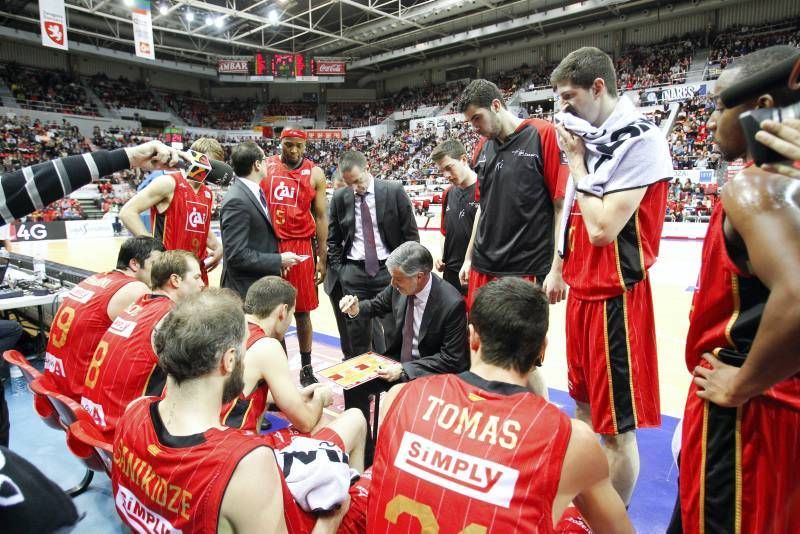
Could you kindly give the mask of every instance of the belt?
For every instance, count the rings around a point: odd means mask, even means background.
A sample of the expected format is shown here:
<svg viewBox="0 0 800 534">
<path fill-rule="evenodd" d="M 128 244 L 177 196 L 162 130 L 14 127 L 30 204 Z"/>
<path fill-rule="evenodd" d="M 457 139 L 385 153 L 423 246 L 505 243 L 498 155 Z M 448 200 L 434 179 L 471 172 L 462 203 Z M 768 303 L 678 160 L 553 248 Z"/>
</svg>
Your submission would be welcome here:
<svg viewBox="0 0 800 534">
<path fill-rule="evenodd" d="M 344 263 L 347 264 L 357 265 L 363 269 L 365 269 L 365 261 L 363 260 L 359 260 L 345 259 Z M 379 267 L 383 267 L 385 266 L 386 260 L 378 260 Z"/>
</svg>

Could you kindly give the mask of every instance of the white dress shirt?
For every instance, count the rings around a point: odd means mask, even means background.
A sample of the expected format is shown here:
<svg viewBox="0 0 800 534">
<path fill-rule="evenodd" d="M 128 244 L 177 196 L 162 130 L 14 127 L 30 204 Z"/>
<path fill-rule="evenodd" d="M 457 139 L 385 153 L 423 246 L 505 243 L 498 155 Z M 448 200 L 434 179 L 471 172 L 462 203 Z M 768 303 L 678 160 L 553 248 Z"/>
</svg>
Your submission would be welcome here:
<svg viewBox="0 0 800 534">
<path fill-rule="evenodd" d="M 369 178 L 370 182 L 367 188 L 365 199 L 370 212 L 378 260 L 384 260 L 389 257 L 390 252 L 382 241 L 379 230 L 376 210 L 375 189 L 375 182 L 371 175 Z M 355 233 L 352 246 L 348 252 L 347 259 L 352 260 L 361 261 L 365 261 L 365 244 L 363 235 L 361 215 L 361 198 L 355 194 Z"/>
<path fill-rule="evenodd" d="M 260 193 L 261 189 L 259 184 L 252 181 L 246 178 L 240 177 L 236 178 L 243 183 L 254 197 L 257 205 L 261 207 L 266 215 L 267 219 L 271 222 L 270 216 L 268 208 L 262 205 L 260 198 Z"/>
<path fill-rule="evenodd" d="M 420 292 L 415 295 L 414 306 L 414 319 L 413 330 L 412 353 L 412 358 L 417 359 L 420 357 L 418 345 L 419 341 L 419 334 L 421 323 L 432 285 L 432 280 L 434 275 L 431 272 L 427 283 Z"/>
</svg>

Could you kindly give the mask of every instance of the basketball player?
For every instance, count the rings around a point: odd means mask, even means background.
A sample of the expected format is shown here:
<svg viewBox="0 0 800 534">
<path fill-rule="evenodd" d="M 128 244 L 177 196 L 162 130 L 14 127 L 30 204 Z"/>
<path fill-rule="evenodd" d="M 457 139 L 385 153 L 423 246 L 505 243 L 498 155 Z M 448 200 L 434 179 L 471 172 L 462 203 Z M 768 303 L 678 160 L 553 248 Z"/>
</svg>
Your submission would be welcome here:
<svg viewBox="0 0 800 534">
<path fill-rule="evenodd" d="M 220 241 L 211 230 L 211 217 L 214 197 L 213 193 L 204 183 L 185 178 L 179 170 L 156 177 L 150 184 L 140 191 L 123 206 L 119 214 L 120 220 L 133 235 L 147 235 L 148 233 L 139 215 L 143 211 L 150 210 L 154 237 L 163 243 L 166 250 L 186 250 L 193 253 L 200 263 L 203 282 L 208 285 L 208 272 L 217 266 L 222 257 L 222 246 Z M 224 150 L 214 138 L 199 138 L 189 148 L 207 155 L 212 159 L 224 160 Z"/>
<path fill-rule="evenodd" d="M 792 533 L 800 531 L 800 520 L 794 506 L 800 494 L 800 481 L 794 471 L 800 449 L 800 360 L 796 352 L 800 344 L 800 278 L 800 183 L 797 179 L 749 167 L 724 186 L 720 203 L 712 214 L 704 244 L 700 274 L 694 296 L 686 348 L 686 366 L 695 375 L 686 401 L 680 457 L 679 496 L 682 526 L 675 516 L 669 532 L 747 532 Z M 774 46 L 743 56 L 723 70 L 712 94 L 716 107 L 707 124 L 725 160 L 751 159 L 738 118 L 743 112 L 757 108 L 783 107 L 800 101 L 800 92 L 789 90 L 784 82 L 763 89 L 761 94 L 729 108 L 719 102 L 719 93 L 742 79 L 748 79 L 799 53 L 791 46 Z"/>
<path fill-rule="evenodd" d="M 293 252 L 308 259 L 290 268 L 284 277 L 297 289 L 297 302 L 294 314 L 301 357 L 300 382 L 304 387 L 317 382 L 311 364 L 313 328 L 311 323 L 310 312 L 318 307 L 317 285 L 323 283 L 326 271 L 327 255 L 328 215 L 326 195 L 326 180 L 323 171 L 312 162 L 304 157 L 306 147 L 307 133 L 298 127 L 285 127 L 281 133 L 281 154 L 267 158 L 266 176 L 262 182 L 262 188 L 266 196 L 273 227 L 278 238 L 280 252 Z M 316 236 L 317 241 L 316 252 L 312 240 Z"/>
<path fill-rule="evenodd" d="M 469 166 L 466 150 L 458 139 L 448 139 L 434 148 L 431 158 L 444 177 L 448 179 L 452 186 L 445 191 L 442 203 L 441 232 L 444 237 L 441 259 L 436 261 L 436 269 L 443 274 L 443 279 L 452 285 L 462 293 L 466 293 L 466 288 L 460 284 L 459 275 L 470 238 L 478 205 L 475 195 L 477 175 Z"/>
<path fill-rule="evenodd" d="M 120 247 L 115 270 L 93 275 L 80 283 L 66 294 L 52 322 L 45 357 L 45 374 L 50 377 L 56 389 L 76 401 L 80 402 L 83 381 L 90 361 L 100 339 L 119 314 L 140 297 L 149 291 L 151 264 L 164 248 L 160 243 L 147 235 L 128 239 Z"/>
<path fill-rule="evenodd" d="M 133 402 L 120 420 L 114 439 L 112 485 L 118 514 L 129 527 L 150 532 L 311 532 L 336 532 L 342 522 L 343 532 L 365 527 L 343 521 L 350 500 L 345 493 L 341 507 L 329 513 L 312 514 L 304 512 L 293 498 L 293 494 L 273 451 L 263 437 L 222 426 L 218 420 L 222 404 L 235 398 L 242 392 L 242 362 L 247 329 L 241 302 L 231 290 L 207 289 L 176 304 L 155 334 L 154 342 L 160 365 L 167 374 L 167 386 L 164 398 L 144 397 Z M 351 420 L 334 420 L 317 438 L 344 449 L 356 439 L 364 439 L 364 420 L 359 418 L 360 427 L 348 427 Z M 311 491 L 331 491 L 319 487 L 314 476 L 326 477 L 328 473 L 312 473 L 306 482 Z M 326 459 L 301 452 L 294 457 L 298 464 Z M 351 490 L 352 508 L 361 506 L 365 499 Z M 327 457 L 329 466 L 342 461 L 338 454 L 334 459 Z M 293 474 L 291 463 L 287 460 L 282 468 Z"/>
<path fill-rule="evenodd" d="M 223 407 L 222 422 L 227 426 L 258 432 L 267 406 L 268 395 L 299 433 L 310 433 L 316 428 L 322 417 L 323 409 L 331 404 L 333 394 L 329 387 L 314 383 L 298 391 L 291 379 L 285 352 L 280 343 L 290 325 L 296 298 L 296 289 L 281 277 L 267 276 L 256 281 L 248 290 L 245 302 L 245 308 L 248 331 L 244 361 L 244 390 L 236 401 Z"/>
<path fill-rule="evenodd" d="M 392 388 L 382 404 L 384 417 L 378 438 L 367 518 L 368 532 L 434 532 L 446 524 L 448 532 L 551 532 L 572 500 L 595 532 L 634 532 L 622 503 L 608 480 L 608 465 L 594 435 L 584 423 L 570 419 L 555 406 L 527 390 L 527 375 L 544 353 L 548 323 L 548 301 L 541 289 L 514 276 L 488 283 L 478 291 L 470 313 L 471 370 L 457 375 L 430 375 Z"/>
<path fill-rule="evenodd" d="M 665 214 L 667 192 L 672 174 L 672 162 L 665 138 L 653 123 L 642 117 L 627 98 L 618 98 L 613 60 L 598 48 L 585 47 L 569 53 L 551 75 L 551 82 L 559 95 L 564 121 L 577 130 L 582 124 L 586 138 L 558 125 L 560 141 L 569 162 L 573 195 L 569 207 L 563 276 L 571 290 L 567 299 L 566 333 L 569 392 L 576 402 L 576 415 L 600 434 L 609 460 L 612 484 L 628 505 L 640 471 L 635 429 L 661 424 L 655 324 L 648 270 L 656 261 Z M 596 188 L 593 180 L 600 180 L 604 172 L 606 181 Z"/>
<path fill-rule="evenodd" d="M 551 123 L 538 119 L 519 119 L 507 109 L 502 93 L 491 81 L 479 79 L 471 82 L 460 95 L 460 108 L 466 119 L 482 137 L 473 154 L 473 166 L 477 172 L 476 198 L 479 202 L 471 237 L 459 276 L 462 284 L 468 284 L 467 304 L 468 309 L 478 288 L 495 278 L 505 276 L 517 276 L 542 283 L 552 304 L 564 299 L 565 287 L 561 275 L 561 259 L 554 253 L 568 169 L 562 162 L 555 129 Z"/>
<path fill-rule="evenodd" d="M 198 260 L 188 251 L 177 250 L 162 253 L 153 263 L 151 270 L 151 282 L 153 291 L 140 297 L 116 318 L 97 345 L 85 376 L 81 404 L 93 417 L 108 442 L 112 442 L 118 421 L 131 401 L 143 395 L 161 396 L 167 378 L 158 366 L 158 360 L 152 341 L 155 331 L 176 302 L 189 295 L 200 292 L 204 288 Z"/>
</svg>

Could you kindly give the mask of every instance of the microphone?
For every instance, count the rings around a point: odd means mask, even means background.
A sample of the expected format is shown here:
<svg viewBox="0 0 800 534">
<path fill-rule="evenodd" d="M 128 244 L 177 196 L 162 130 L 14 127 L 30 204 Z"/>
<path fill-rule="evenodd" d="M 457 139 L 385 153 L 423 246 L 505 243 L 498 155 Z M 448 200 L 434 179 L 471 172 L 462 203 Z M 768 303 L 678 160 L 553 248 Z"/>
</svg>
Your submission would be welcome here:
<svg viewBox="0 0 800 534">
<path fill-rule="evenodd" d="M 201 153 L 193 150 L 188 150 L 185 154 L 188 160 L 181 160 L 175 165 L 184 171 L 187 179 L 203 183 L 209 183 L 221 186 L 227 186 L 233 180 L 234 172 L 231 166 L 222 161 L 209 159 L 207 155 Z"/>
<path fill-rule="evenodd" d="M 799 53 L 776 64 L 770 68 L 759 72 L 727 88 L 720 93 L 720 99 L 726 108 L 734 107 L 756 97 L 772 88 L 785 85 L 792 90 L 800 89 L 800 53 Z"/>
</svg>

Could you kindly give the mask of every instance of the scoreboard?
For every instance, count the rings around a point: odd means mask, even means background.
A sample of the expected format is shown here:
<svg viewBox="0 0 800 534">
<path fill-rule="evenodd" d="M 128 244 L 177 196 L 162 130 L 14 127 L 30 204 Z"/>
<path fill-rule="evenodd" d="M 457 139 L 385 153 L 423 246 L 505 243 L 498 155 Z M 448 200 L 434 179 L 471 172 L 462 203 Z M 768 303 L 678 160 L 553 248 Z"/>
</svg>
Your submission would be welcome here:
<svg viewBox="0 0 800 534">
<path fill-rule="evenodd" d="M 313 73 L 313 66 L 314 60 L 306 57 L 302 54 L 287 54 L 269 53 L 257 52 L 254 57 L 251 74 L 258 76 L 272 76 L 276 78 L 295 78 L 301 76 L 311 76 Z"/>
</svg>

